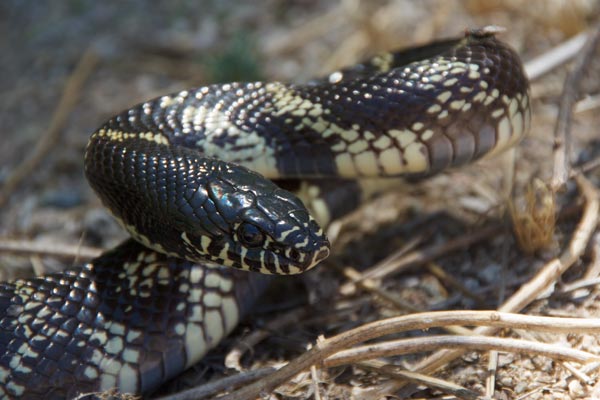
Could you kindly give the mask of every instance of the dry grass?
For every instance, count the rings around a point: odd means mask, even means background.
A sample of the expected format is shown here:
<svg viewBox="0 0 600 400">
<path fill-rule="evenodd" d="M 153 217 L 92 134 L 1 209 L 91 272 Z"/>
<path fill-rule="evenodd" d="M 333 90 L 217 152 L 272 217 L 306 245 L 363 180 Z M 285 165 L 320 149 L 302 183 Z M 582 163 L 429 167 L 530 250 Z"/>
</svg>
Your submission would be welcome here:
<svg viewBox="0 0 600 400">
<path fill-rule="evenodd" d="M 547 185 L 539 179 L 535 179 L 532 184 L 528 186 L 524 200 L 525 204 L 520 210 L 513 202 L 509 202 L 509 209 L 514 233 L 519 247 L 526 253 L 531 255 L 539 250 L 552 247 L 555 235 L 556 219 L 556 204 L 555 195 Z"/>
</svg>

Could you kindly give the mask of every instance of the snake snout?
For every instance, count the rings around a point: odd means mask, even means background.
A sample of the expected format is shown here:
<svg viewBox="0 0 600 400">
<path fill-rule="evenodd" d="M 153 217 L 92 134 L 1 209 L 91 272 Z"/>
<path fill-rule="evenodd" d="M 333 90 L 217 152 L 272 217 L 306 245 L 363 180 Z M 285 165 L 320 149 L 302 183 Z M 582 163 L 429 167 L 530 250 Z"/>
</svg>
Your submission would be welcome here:
<svg viewBox="0 0 600 400">
<path fill-rule="evenodd" d="M 315 243 L 311 246 L 313 250 L 305 252 L 299 259 L 295 260 L 290 260 L 290 265 L 296 268 L 290 268 L 290 271 L 294 270 L 294 273 L 301 273 L 311 269 L 316 266 L 322 261 L 328 257 L 330 253 L 329 247 L 329 243 L 326 239 L 318 243 Z"/>
<path fill-rule="evenodd" d="M 310 269 L 314 267 L 329 256 L 330 252 L 330 244 L 328 239 L 322 229 L 316 225 L 316 222 L 312 221 L 315 225 L 310 231 L 310 235 L 309 244 L 306 246 L 307 250 L 310 254 L 310 256 L 305 262 L 304 270 Z"/>
<path fill-rule="evenodd" d="M 323 248 L 317 252 L 315 254 L 314 260 L 313 264 L 317 265 L 316 264 L 322 261 L 328 257 L 330 253 L 330 251 L 328 247 L 324 247 L 326 248 Z"/>
</svg>

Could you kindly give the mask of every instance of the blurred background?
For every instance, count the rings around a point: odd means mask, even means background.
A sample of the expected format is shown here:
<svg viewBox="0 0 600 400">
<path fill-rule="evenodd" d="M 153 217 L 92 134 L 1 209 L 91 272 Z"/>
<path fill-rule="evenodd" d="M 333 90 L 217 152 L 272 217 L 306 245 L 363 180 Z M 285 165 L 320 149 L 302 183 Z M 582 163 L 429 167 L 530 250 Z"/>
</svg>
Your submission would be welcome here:
<svg viewBox="0 0 600 400">
<path fill-rule="evenodd" d="M 83 178 L 83 153 L 90 133 L 113 114 L 136 103 L 170 92 L 215 82 L 259 80 L 303 81 L 380 52 L 460 34 L 467 28 L 495 25 L 507 28 L 500 38 L 513 46 L 526 62 L 589 28 L 600 16 L 600 2 L 596 0 L 369 0 L 258 0 L 245 2 L 232 0 L 191 0 L 155 1 L 83 0 L 41 1 L 1 0 L 0 11 L 0 189 L 38 146 L 42 147 L 40 160 L 7 195 L 0 209 L 0 237 L 97 248 L 109 248 L 126 236 L 102 207 Z M 410 235 L 409 228 L 398 227 L 406 208 L 421 215 L 450 208 L 451 217 L 470 222 L 486 219 L 503 199 L 496 193 L 504 171 L 493 161 L 442 176 L 411 191 L 403 198 L 394 197 L 383 202 L 362 221 L 367 225 L 382 220 L 395 221 L 392 228 L 376 229 L 385 239 L 338 252 L 340 258 L 368 266 L 398 247 L 397 234 Z M 517 185 L 525 186 L 535 175 L 544 179 L 551 175 L 552 133 L 566 69 L 562 68 L 532 83 L 534 115 L 530 137 L 520 146 L 516 177 Z M 26 256 L 0 253 L 0 280 L 58 270 L 75 263 L 77 258 Z M 577 110 L 574 126 L 575 158 L 597 153 L 600 101 L 596 100 Z M 498 264 L 494 255 L 487 255 L 482 266 L 472 258 L 454 260 L 457 270 L 481 284 L 495 285 Z M 465 227 L 455 222 L 441 225 L 458 235 Z M 408 291 L 428 280 L 408 281 Z M 308 303 L 320 295 L 310 293 Z M 475 263 L 479 268 L 464 272 Z"/>
</svg>

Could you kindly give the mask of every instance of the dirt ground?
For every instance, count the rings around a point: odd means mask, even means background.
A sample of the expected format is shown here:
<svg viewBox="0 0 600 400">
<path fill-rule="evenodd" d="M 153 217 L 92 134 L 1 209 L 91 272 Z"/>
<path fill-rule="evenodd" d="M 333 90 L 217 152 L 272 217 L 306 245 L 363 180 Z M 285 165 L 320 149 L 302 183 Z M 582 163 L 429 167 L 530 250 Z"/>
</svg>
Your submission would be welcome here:
<svg viewBox="0 0 600 400">
<path fill-rule="evenodd" d="M 0 281 L 57 271 L 83 260 L 86 256 L 69 249 L 108 249 L 126 237 L 89 188 L 83 176 L 83 152 L 90 133 L 112 114 L 151 97 L 213 82 L 263 80 L 303 81 L 383 51 L 459 34 L 466 28 L 496 25 L 507 28 L 499 37 L 513 46 L 527 63 L 599 22 L 600 2 L 589 0 L 489 0 L 373 0 L 261 0 L 249 2 L 230 0 L 125 1 L 84 1 L 29 2 L 5 0 L 0 3 L 0 124 L 0 198 L 6 196 L 0 208 Z M 600 178 L 597 168 L 589 167 L 584 181 L 593 183 L 589 197 L 573 178 L 555 198 L 555 204 L 543 209 L 560 216 L 554 230 L 544 221 L 547 237 L 542 247 L 526 253 L 515 237 L 507 211 L 507 185 L 514 185 L 514 205 L 522 207 L 523 195 L 536 177 L 549 184 L 553 173 L 553 136 L 565 79 L 573 64 L 566 64 L 532 81 L 532 130 L 516 151 L 516 157 L 500 157 L 446 173 L 418 185 L 398 188 L 329 227 L 335 253 L 320 267 L 298 278 L 278 279 L 245 322 L 202 362 L 160 390 L 161 396 L 236 374 L 235 368 L 245 371 L 281 365 L 305 352 L 322 335 L 329 337 L 370 322 L 422 310 L 496 310 L 549 264 L 569 262 L 569 269 L 514 312 L 535 316 L 600 318 L 600 237 L 593 224 L 581 252 L 570 260 L 568 249 L 579 236 Z M 451 398 L 545 399 L 600 398 L 600 365 L 572 363 L 526 351 L 500 352 L 468 350 L 430 375 L 463 388 L 454 392 L 447 386 L 414 379 L 402 386 L 406 379 L 377 366 L 354 363 L 330 368 L 320 367 L 301 373 L 265 397 L 271 399 L 309 399 Z M 600 61 L 595 57 L 583 82 L 584 98 L 576 104 L 572 124 L 572 165 L 592 165 L 600 155 L 600 97 Z M 553 333 L 504 328 L 491 336 L 552 344 L 600 355 L 600 333 Z M 383 363 L 410 369 L 435 351 L 378 358 Z M 6 189 L 14 173 L 39 149 L 39 159 L 14 188 Z M 368 284 L 353 283 L 358 273 L 373 268 L 388 270 Z M 385 340 L 447 333 L 441 329 L 386 335 Z M 240 362 L 223 361 L 240 342 L 248 344 Z M 38 246 L 65 251 L 62 256 L 49 256 L 33 250 Z M 7 240 L 18 240 L 26 251 L 6 251 Z M 261 329 L 264 337 L 249 346 L 247 339 Z M 537 191 L 538 204 L 549 198 Z"/>
</svg>

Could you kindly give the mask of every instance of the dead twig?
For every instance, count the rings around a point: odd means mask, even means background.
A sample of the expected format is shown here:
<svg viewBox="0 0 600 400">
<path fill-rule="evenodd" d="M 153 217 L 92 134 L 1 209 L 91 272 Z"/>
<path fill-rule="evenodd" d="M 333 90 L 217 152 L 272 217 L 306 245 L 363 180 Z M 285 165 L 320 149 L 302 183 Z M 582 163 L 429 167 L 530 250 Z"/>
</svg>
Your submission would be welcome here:
<svg viewBox="0 0 600 400">
<path fill-rule="evenodd" d="M 275 368 L 268 367 L 242 372 L 235 375 L 223 378 L 188 390 L 158 398 L 155 400 L 196 400 L 213 396 L 225 390 L 238 387 L 269 375 L 276 371 Z"/>
<path fill-rule="evenodd" d="M 405 301 L 386 290 L 380 287 L 380 285 L 374 279 L 366 278 L 358 271 L 355 268 L 347 267 L 340 268 L 345 277 L 354 283 L 362 289 L 379 297 L 400 311 L 416 312 L 423 311 L 417 307 Z"/>
<path fill-rule="evenodd" d="M 515 293 L 498 309 L 502 312 L 518 312 L 535 300 L 540 293 L 544 293 L 561 275 L 581 257 L 598 223 L 599 205 L 599 195 L 595 187 L 582 175 L 577 175 L 576 179 L 578 186 L 586 201 L 583 214 L 568 246 L 559 257 L 552 260 L 543 267 L 528 283 L 524 285 Z M 428 374 L 441 368 L 463 354 L 461 350 L 441 350 L 431 355 L 416 366 L 415 370 Z M 392 393 L 404 386 L 404 382 L 393 382 L 387 385 L 382 385 L 376 390 L 380 393 Z M 496 328 L 490 326 L 475 329 L 475 334 L 488 335 L 495 333 Z"/>
<path fill-rule="evenodd" d="M 504 225 L 500 224 L 494 224 L 489 226 L 448 241 L 441 244 L 437 244 L 421 249 L 412 250 L 407 252 L 407 248 L 403 248 L 395 252 L 373 266 L 362 272 L 360 278 L 353 278 L 353 281 L 344 284 L 339 288 L 340 293 L 350 293 L 359 282 L 365 279 L 381 279 L 389 275 L 399 273 L 411 267 L 416 267 L 427 263 L 458 250 L 469 247 L 496 235 L 506 229 Z M 556 220 L 561 220 L 571 217 L 580 211 L 581 207 L 578 203 L 561 209 Z"/>
<path fill-rule="evenodd" d="M 499 352 L 495 349 L 488 353 L 489 360 L 488 361 L 488 367 L 485 390 L 485 394 L 488 398 L 492 398 L 495 391 L 496 383 L 496 375 L 498 364 L 498 358 Z"/>
<path fill-rule="evenodd" d="M 85 260 L 89 260 L 99 256 L 103 250 L 96 248 L 77 245 L 70 245 L 53 243 L 36 242 L 28 240 L 17 240 L 4 238 L 0 238 L 0 252 L 26 255 L 51 256 L 61 258 Z"/>
<path fill-rule="evenodd" d="M 312 365 L 310 369 L 311 379 L 313 388 L 314 398 L 316 400 L 321 400 L 320 390 L 319 385 L 320 380 L 319 379 L 319 374 L 317 370 L 316 366 Z"/>
<path fill-rule="evenodd" d="M 423 249 L 412 251 L 408 253 L 394 253 L 372 267 L 363 272 L 363 278 L 379 279 L 389 275 L 398 273 L 409 267 L 413 267 L 419 265 L 432 261 L 441 256 L 457 250 L 465 248 L 496 235 L 503 230 L 503 226 L 499 224 L 482 228 L 476 231 L 462 236 L 439 245 L 430 246 Z"/>
<path fill-rule="evenodd" d="M 485 300 L 483 296 L 479 294 L 474 293 L 470 290 L 461 282 L 457 279 L 450 275 L 441 267 L 437 263 L 433 262 L 426 263 L 427 270 L 432 274 L 437 277 L 440 282 L 444 285 L 452 288 L 456 290 L 466 297 L 468 297 L 482 304 L 483 304 Z"/>
<path fill-rule="evenodd" d="M 585 44 L 588 37 L 588 32 L 582 32 L 557 46 L 545 53 L 525 63 L 525 70 L 530 80 L 536 80 L 544 75 L 566 63 L 575 57 L 581 51 Z"/>
<path fill-rule="evenodd" d="M 587 333 L 591 332 L 596 333 L 600 332 L 600 319 L 557 318 L 528 316 L 490 311 L 444 311 L 436 312 L 412 314 L 373 322 L 353 329 L 327 339 L 321 338 L 317 340 L 314 347 L 272 374 L 254 383 L 222 397 L 221 400 L 247 400 L 254 399 L 262 394 L 270 393 L 277 387 L 286 382 L 299 373 L 308 369 L 313 365 L 321 363 L 324 359 L 337 352 L 368 340 L 394 333 L 410 330 L 419 330 L 452 325 L 467 326 L 488 326 L 496 328 L 503 328 L 537 330 L 552 332 Z"/>
<path fill-rule="evenodd" d="M 224 362 L 225 366 L 240 371 L 244 370 L 241 366 L 241 359 L 244 354 L 266 338 L 270 336 L 272 332 L 277 332 L 282 331 L 284 327 L 296 324 L 307 316 L 308 312 L 307 308 L 302 308 L 300 309 L 285 313 L 268 323 L 261 329 L 256 329 L 247 336 L 241 339 L 238 344 L 236 344 L 226 356 Z"/>
<path fill-rule="evenodd" d="M 588 352 L 567 348 L 561 345 L 556 345 L 519 339 L 477 336 L 441 335 L 430 336 L 395 340 L 362 346 L 340 351 L 321 362 L 324 367 L 332 367 L 359 362 L 368 359 L 386 357 L 425 352 L 442 348 L 456 348 L 462 351 L 473 350 L 495 350 L 507 352 L 525 352 L 545 356 L 550 358 L 584 363 L 590 361 L 600 361 L 600 357 Z"/>
<path fill-rule="evenodd" d="M 570 131 L 573 109 L 574 105 L 579 98 L 582 89 L 580 83 L 592 59 L 600 49 L 600 23 L 590 34 L 585 44 L 576 60 L 572 70 L 568 75 L 565 81 L 560 99 L 559 112 L 555 126 L 553 151 L 554 155 L 554 165 L 553 176 L 551 182 L 551 186 L 554 191 L 561 189 L 569 178 L 570 168 L 571 136 Z"/>
<path fill-rule="evenodd" d="M 423 312 L 428 311 L 412 305 L 404 301 L 394 294 L 380 287 L 380 286 L 375 280 L 367 278 L 363 278 L 359 271 L 351 267 L 343 268 L 343 272 L 346 277 L 354 282 L 363 289 L 379 297 L 400 311 L 419 312 Z M 448 332 L 460 335 L 469 335 L 473 333 L 469 330 L 462 327 L 451 326 L 445 328 Z"/>
<path fill-rule="evenodd" d="M 595 380 L 589 376 L 581 370 L 575 367 L 568 362 L 564 362 L 563 361 L 562 366 L 566 369 L 576 378 L 581 382 L 586 385 L 593 385 Z"/>
<path fill-rule="evenodd" d="M 341 3 L 330 10 L 308 21 L 306 21 L 299 27 L 277 35 L 272 35 L 263 46 L 263 50 L 265 54 L 276 54 L 292 52 L 301 46 L 305 46 L 308 42 L 324 35 L 324 33 L 338 25 L 342 24 L 345 20 L 342 18 L 336 18 L 336 16 L 345 14 L 343 1 Z"/>
<path fill-rule="evenodd" d="M 66 83 L 62 96 L 55 110 L 47 130 L 37 142 L 35 147 L 29 156 L 9 175 L 0 191 L 0 207 L 5 204 L 7 200 L 23 179 L 30 175 L 33 170 L 41 163 L 44 158 L 57 143 L 61 132 L 66 123 L 68 116 L 79 100 L 80 94 L 84 84 L 93 71 L 99 59 L 93 50 L 88 49 L 82 56 L 74 70 Z"/>
<path fill-rule="evenodd" d="M 479 400 L 481 397 L 479 393 L 468 389 L 454 383 L 426 375 L 404 370 L 400 366 L 390 365 L 378 360 L 358 362 L 357 365 L 362 369 L 369 370 L 394 379 L 407 381 L 416 384 L 439 390 L 445 393 L 455 396 L 460 399 Z"/>
</svg>

